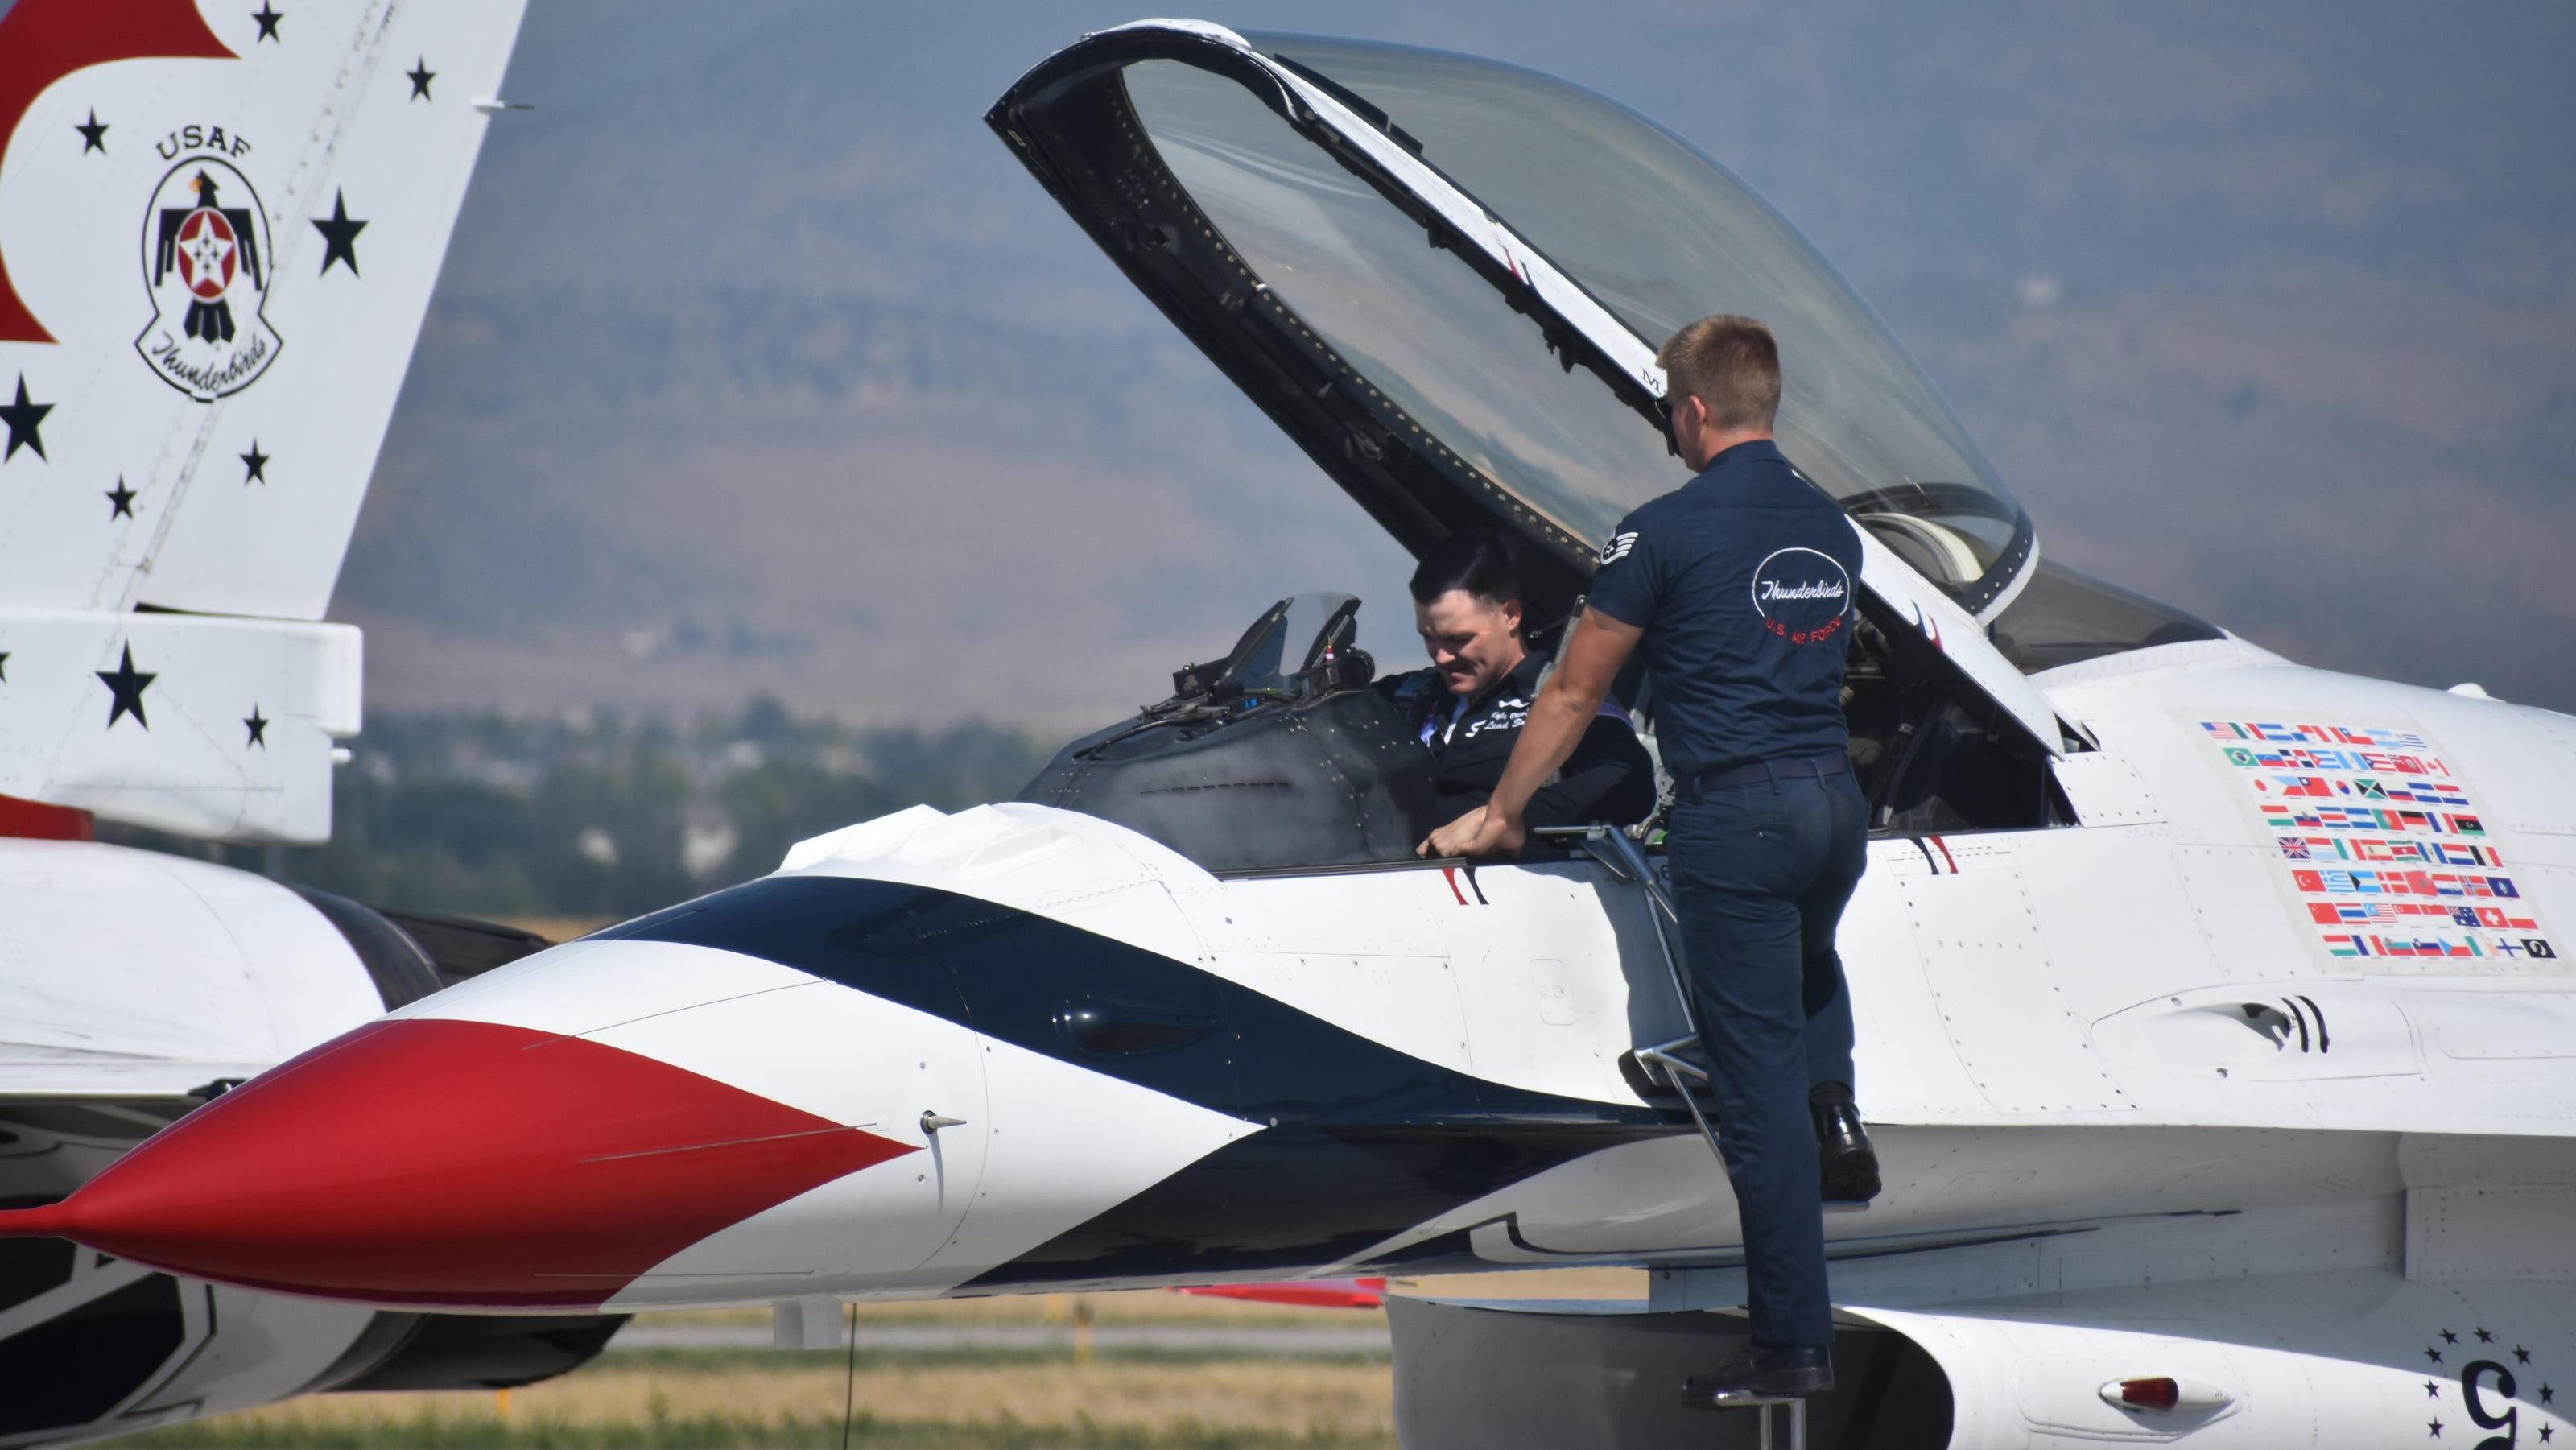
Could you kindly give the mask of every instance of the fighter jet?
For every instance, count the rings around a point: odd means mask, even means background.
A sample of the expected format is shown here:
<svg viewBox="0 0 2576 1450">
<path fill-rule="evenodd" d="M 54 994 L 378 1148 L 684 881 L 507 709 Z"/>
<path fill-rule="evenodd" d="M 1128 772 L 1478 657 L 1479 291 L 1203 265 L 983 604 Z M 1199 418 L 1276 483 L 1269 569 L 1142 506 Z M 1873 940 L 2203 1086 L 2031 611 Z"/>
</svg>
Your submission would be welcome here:
<svg viewBox="0 0 2576 1450">
<path fill-rule="evenodd" d="M 1704 312 L 1770 321 L 1787 360 L 1782 448 L 1857 520 L 1865 545 L 1848 712 L 1876 832 L 1842 935 L 1885 1191 L 1828 1219 L 1841 1383 L 1809 1428 L 1838 1446 L 2543 1443 L 2562 1431 L 2557 1387 L 2576 1362 L 2575 996 L 2559 961 L 2576 895 L 2576 720 L 2503 702 L 2306 669 L 2196 617 L 2043 559 L 2036 527 L 1887 328 L 1785 220 L 1689 143 L 1608 99 L 1531 71 L 1434 51 L 1153 20 L 1090 36 L 1039 63 L 989 111 L 992 129 L 1127 276 L 1396 540 L 1414 549 L 1473 523 L 1515 531 L 1534 563 L 1533 618 L 1568 617 L 1625 510 L 1684 481 L 1663 431 L 1653 341 Z M 1653 834 L 1571 830 L 1507 865 L 1413 859 L 1425 762 L 1370 690 L 1348 595 L 1283 592 L 1228 651 L 1176 670 L 1164 701 L 1068 746 L 1019 799 L 950 814 L 919 807 L 798 844 L 775 873 L 508 963 L 324 1043 L 192 1112 L 55 1203 L 0 1214 L 0 1233 L 49 1236 L 206 1281 L 393 1311 L 573 1312 L 771 1302 L 784 1323 L 821 1324 L 837 1301 L 1571 1265 L 1644 1267 L 1646 1302 L 1550 1308 L 1392 1297 L 1399 1434 L 1408 1446 L 1753 1444 L 1751 1420 L 1684 1409 L 1675 1390 L 1742 1341 L 1743 1257 L 1700 1096 Z"/>
</svg>

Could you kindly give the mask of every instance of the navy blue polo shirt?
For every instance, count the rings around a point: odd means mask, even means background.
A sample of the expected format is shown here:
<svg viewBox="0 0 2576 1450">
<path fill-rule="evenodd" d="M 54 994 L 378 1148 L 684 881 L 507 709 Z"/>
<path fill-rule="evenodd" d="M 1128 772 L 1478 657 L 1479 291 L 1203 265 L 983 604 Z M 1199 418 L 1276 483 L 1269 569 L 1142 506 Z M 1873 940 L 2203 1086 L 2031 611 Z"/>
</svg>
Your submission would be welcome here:
<svg viewBox="0 0 2576 1450">
<path fill-rule="evenodd" d="M 1590 608 L 1645 631 L 1642 645 L 1651 674 L 1656 738 L 1667 770 L 1680 779 L 1777 757 L 1848 749 L 1848 728 L 1839 703 L 1863 557 L 1854 526 L 1842 510 L 1794 469 L 1771 441 L 1753 441 L 1728 448 L 1687 484 L 1632 511 L 1604 545 L 1589 599 Z"/>
</svg>

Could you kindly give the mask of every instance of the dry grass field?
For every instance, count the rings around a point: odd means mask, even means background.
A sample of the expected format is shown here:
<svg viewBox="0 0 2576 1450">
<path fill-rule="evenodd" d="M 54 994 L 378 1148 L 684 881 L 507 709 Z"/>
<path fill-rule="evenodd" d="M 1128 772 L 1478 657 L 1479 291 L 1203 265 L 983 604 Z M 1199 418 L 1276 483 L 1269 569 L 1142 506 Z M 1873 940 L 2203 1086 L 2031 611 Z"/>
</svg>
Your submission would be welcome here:
<svg viewBox="0 0 2576 1450">
<path fill-rule="evenodd" d="M 929 1364 L 863 1362 L 847 1385 L 854 1401 L 850 1443 L 876 1450 L 900 1446 L 962 1450 L 1007 1447 L 1368 1447 L 1392 1446 L 1390 1383 L 1385 1365 L 1252 1360 L 1157 1364 L 1100 1358 L 1086 1364 L 1011 1356 L 983 1365 L 949 1358 Z M 701 1367 L 664 1363 L 630 1367 L 613 1355 L 570 1376 L 511 1392 L 324 1396 L 162 1431 L 145 1438 L 155 1446 L 288 1447 L 805 1447 L 839 1444 L 845 1388 L 843 1365 L 754 1366 L 728 1356 Z"/>
<path fill-rule="evenodd" d="M 842 1443 L 844 1395 L 850 1397 L 849 1445 L 883 1450 L 1393 1450 L 1389 1364 L 1381 1354 L 1305 1356 L 1110 1348 L 1080 1356 L 1071 1348 L 962 1348 L 951 1345 L 917 1351 L 866 1350 L 851 1361 L 838 1351 L 612 1349 L 588 1367 L 517 1391 L 327 1395 L 166 1429 L 139 1438 L 151 1450 L 709 1450 L 827 1450 Z M 1078 1306 L 1098 1327 L 1349 1328 L 1383 1322 L 1378 1312 L 1286 1308 L 1156 1292 L 857 1306 L 862 1326 L 956 1329 L 1072 1325 Z M 1622 1271 L 1578 1271 L 1425 1280 L 1422 1289 L 1448 1296 L 1642 1298 L 1642 1276 Z M 766 1325 L 765 1309 L 647 1316 L 640 1322 L 667 1325 Z"/>
</svg>

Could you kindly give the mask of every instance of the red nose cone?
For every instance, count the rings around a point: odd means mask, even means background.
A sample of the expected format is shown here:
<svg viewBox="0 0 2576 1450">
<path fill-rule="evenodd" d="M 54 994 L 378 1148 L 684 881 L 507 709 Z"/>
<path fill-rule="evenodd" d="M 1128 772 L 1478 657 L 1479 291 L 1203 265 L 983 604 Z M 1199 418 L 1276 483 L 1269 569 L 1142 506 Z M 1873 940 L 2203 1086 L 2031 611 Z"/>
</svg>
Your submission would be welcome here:
<svg viewBox="0 0 2576 1450">
<path fill-rule="evenodd" d="M 413 1019 L 369 1024 L 279 1067 L 156 1135 L 59 1205 L 0 1216 L 0 1233 L 51 1233 L 173 1272 L 250 1287 L 364 1302 L 413 1305 L 594 1306 L 687 1244 L 818 1185 L 918 1149 L 833 1122 L 685 1070 L 595 1042 L 483 1022 Z"/>
</svg>

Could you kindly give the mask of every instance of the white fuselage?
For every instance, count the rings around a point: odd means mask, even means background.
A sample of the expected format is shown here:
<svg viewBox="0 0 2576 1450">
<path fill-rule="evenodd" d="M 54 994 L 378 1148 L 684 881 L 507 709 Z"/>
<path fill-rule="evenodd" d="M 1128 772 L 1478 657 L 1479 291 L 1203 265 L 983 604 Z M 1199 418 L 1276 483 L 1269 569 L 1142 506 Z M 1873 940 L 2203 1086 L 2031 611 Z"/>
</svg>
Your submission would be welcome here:
<svg viewBox="0 0 2576 1450">
<path fill-rule="evenodd" d="M 1865 1212 L 1831 1217 L 1839 1299 L 1920 1303 L 2138 1278 L 2141 1253 L 2235 1274 L 2297 1240 L 2296 1263 L 2394 1265 L 2407 1204 L 2452 1203 L 2451 1251 L 2476 1250 L 2476 1195 L 2507 1182 L 2552 1195 L 2576 1109 L 2575 997 L 2549 942 L 2576 910 L 2576 722 L 2518 707 L 2300 669 L 2230 641 L 2121 656 L 2043 679 L 2060 711 L 2100 742 L 2058 767 L 2084 825 L 1878 841 L 1840 939 L 1858 1018 L 1860 1091 L 1883 1156 L 1888 1190 Z M 1132 832 L 1041 806 L 1001 805 L 945 816 L 922 807 L 803 844 L 770 881 L 901 883 L 1026 914 L 1243 994 L 1452 1085 L 1396 1109 L 1314 1101 L 1334 1061 L 1258 1065 L 1273 1044 L 1218 1005 L 1247 1077 L 1202 1089 L 1161 1074 L 1170 1052 L 1102 1056 L 992 1025 L 995 1002 L 1078 989 L 1082 968 L 959 967 L 968 1004 L 946 1014 L 820 975 L 784 949 L 695 938 L 595 940 L 534 957 L 396 1014 L 507 1023 L 637 1052 L 916 1149 L 766 1207 L 646 1270 L 608 1300 L 615 1307 L 1264 1276 L 1361 1266 L 1642 1262 L 1724 1275 L 1737 1245 L 1731 1192 L 1706 1146 L 1677 1112 L 1652 1112 L 1621 1077 L 1619 1055 L 1682 1030 L 1642 892 L 1590 861 L 1213 877 Z M 1115 1248 L 1121 1208 L 1270 1132 L 1489 1119 L 1494 1142 L 1517 1141 L 1553 1112 L 1610 1134 L 1432 1177 L 1434 1211 L 1229 1250 L 1228 1209 L 1181 1193 L 1206 1241 L 1185 1252 L 1072 1254 L 1073 1234 Z M 2261 768 L 2233 763 L 2212 721 L 2402 735 L 2452 830 L 2267 825 Z M 2283 840 L 2476 845 L 2476 867 L 2400 865 L 2381 891 L 2303 890 L 2304 869 Z M 2413 903 L 2452 913 L 2328 927 L 2317 908 Z M 2080 1261 L 2124 1224 L 2157 1234 Z M 2576 1234 L 2519 1252 L 2576 1261 Z M 1295 1174 L 1293 1153 L 1247 1175 Z M 925 1132 L 925 1112 L 965 1122 Z"/>
</svg>

